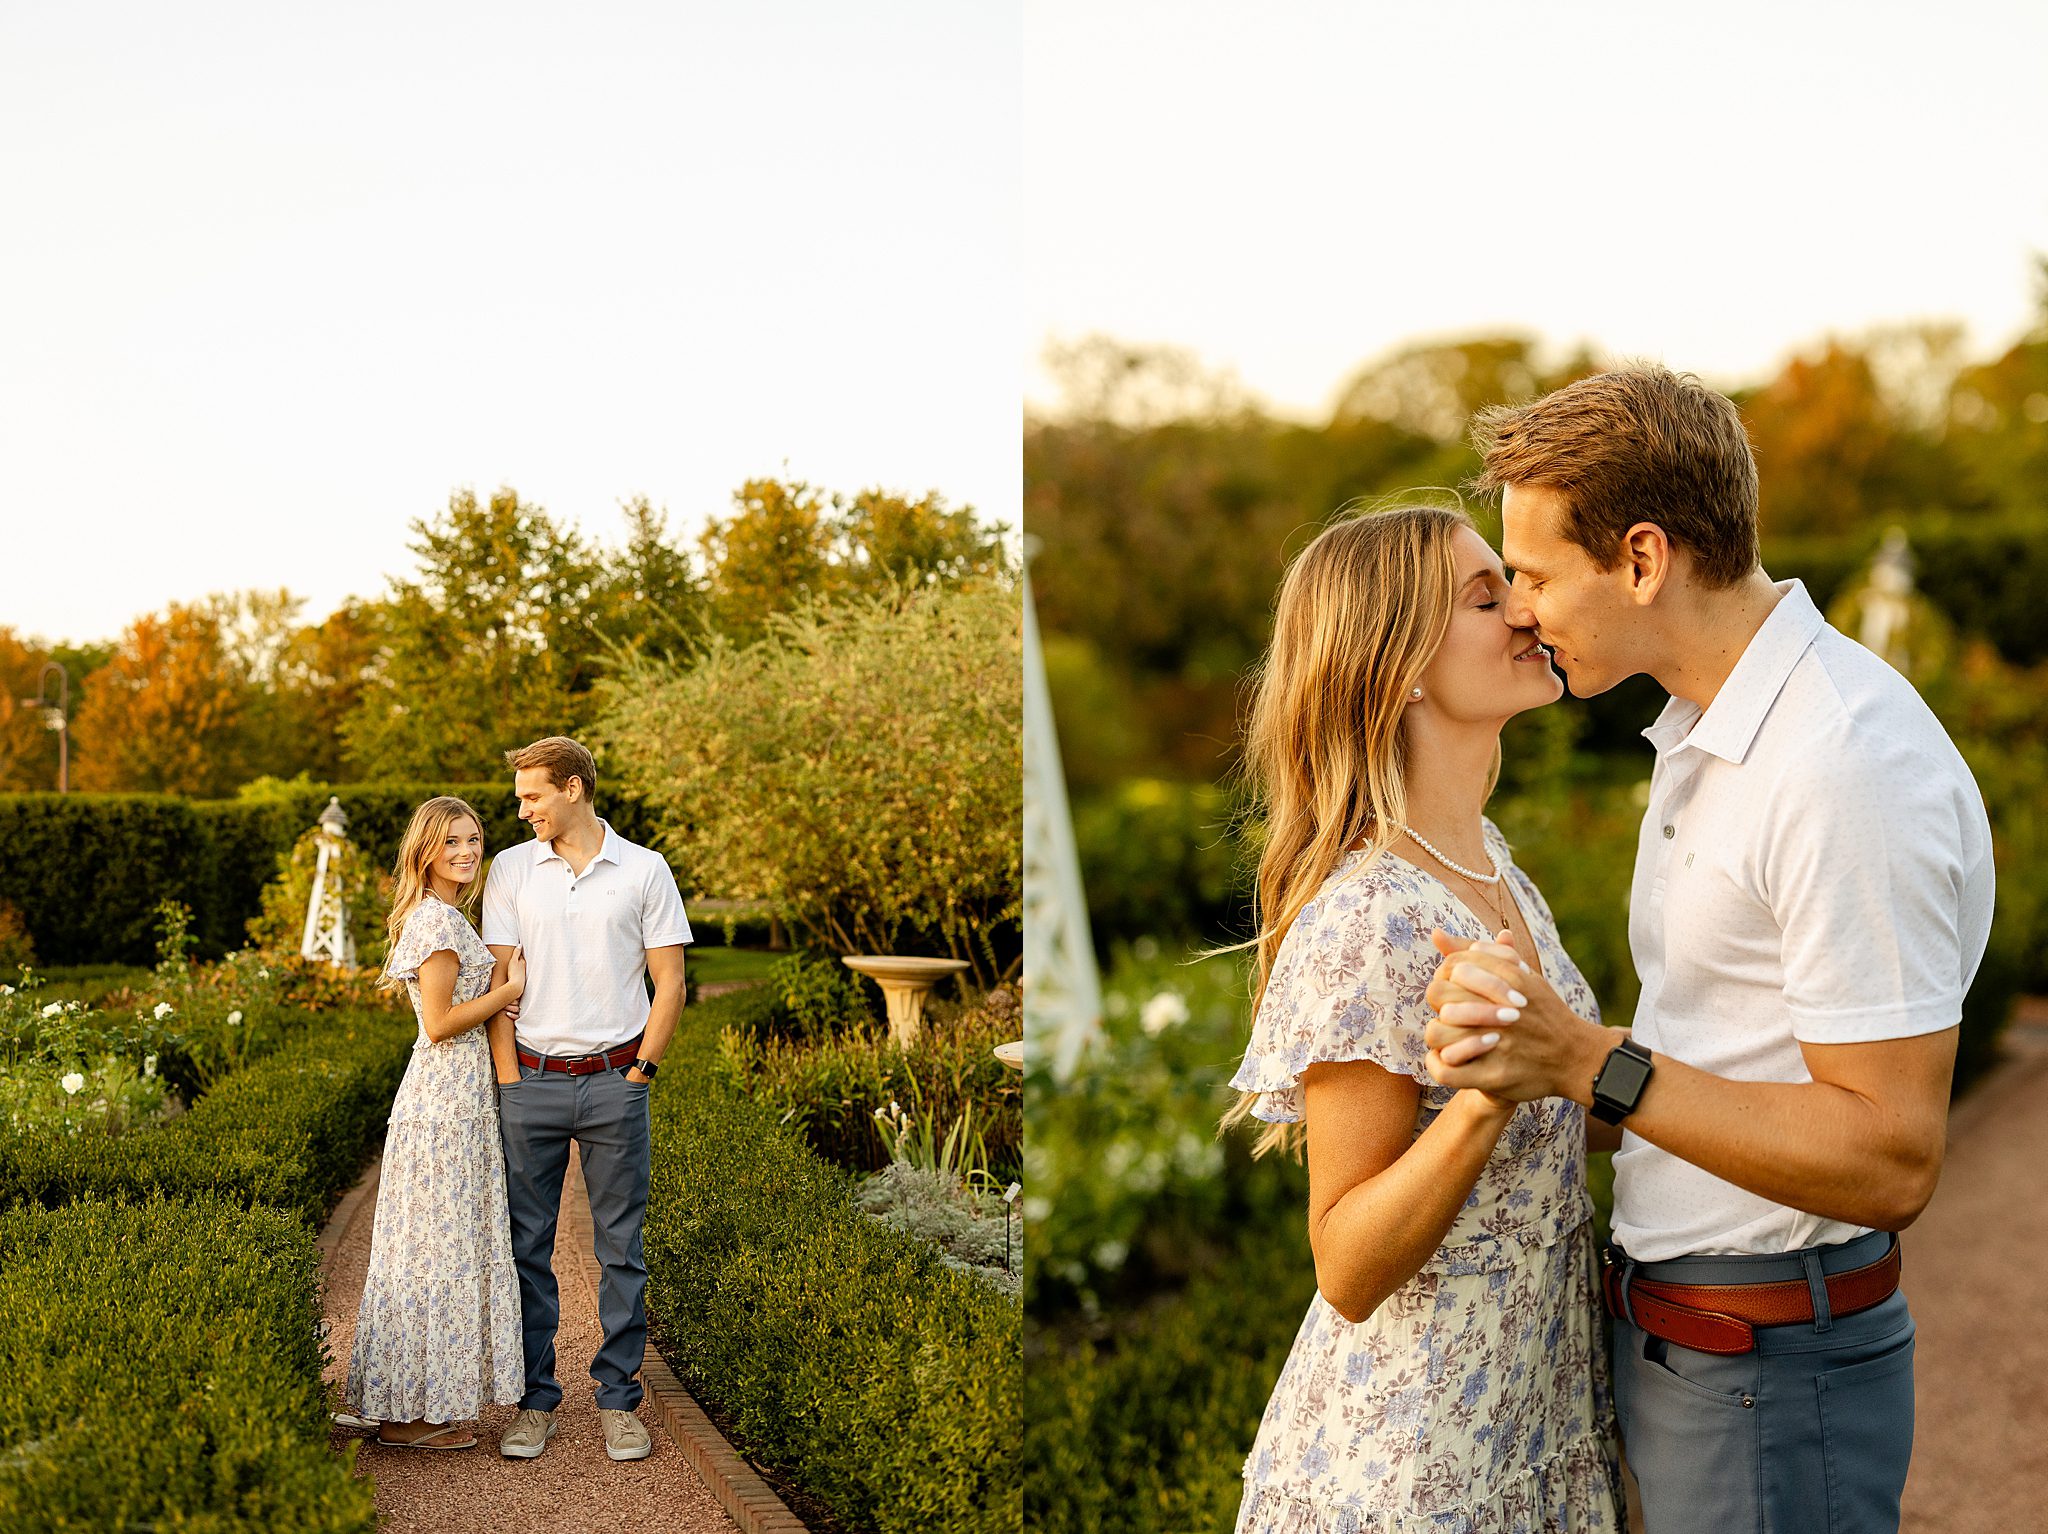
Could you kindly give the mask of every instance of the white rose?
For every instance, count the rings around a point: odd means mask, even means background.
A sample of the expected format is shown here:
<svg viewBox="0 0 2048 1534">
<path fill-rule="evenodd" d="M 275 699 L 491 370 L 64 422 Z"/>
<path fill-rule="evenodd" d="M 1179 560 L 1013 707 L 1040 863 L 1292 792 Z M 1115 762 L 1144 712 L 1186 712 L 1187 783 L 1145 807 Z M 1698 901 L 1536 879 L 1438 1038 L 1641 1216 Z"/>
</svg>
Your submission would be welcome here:
<svg viewBox="0 0 2048 1534">
<path fill-rule="evenodd" d="M 153 1016 L 160 1021 L 173 1014 L 174 1010 L 172 1004 L 165 1002 L 159 1002 L 154 1009 Z"/>
<path fill-rule="evenodd" d="M 64 1010 L 62 1004 L 58 1002 L 52 1002 L 44 1007 L 41 1012 L 41 1016 L 48 1018 L 58 1016 Z"/>
<path fill-rule="evenodd" d="M 229 1013 L 226 1021 L 231 1026 L 239 1025 L 242 1021 L 243 1017 L 243 1013 L 239 1010 L 234 1010 Z"/>
<path fill-rule="evenodd" d="M 67 1073 L 62 1079 L 60 1083 L 67 1095 L 74 1095 L 83 1088 L 85 1077 L 77 1072 Z"/>
<path fill-rule="evenodd" d="M 1141 1027 L 1148 1036 L 1156 1036 L 1169 1028 L 1183 1024 L 1189 1019 L 1189 1010 L 1185 1001 L 1179 993 L 1172 991 L 1163 991 L 1146 1002 L 1140 1014 Z"/>
<path fill-rule="evenodd" d="M 156 1071 L 157 1061 L 157 1056 L 153 1053 L 146 1056 L 143 1065 L 143 1073 L 145 1077 L 153 1077 Z"/>
</svg>

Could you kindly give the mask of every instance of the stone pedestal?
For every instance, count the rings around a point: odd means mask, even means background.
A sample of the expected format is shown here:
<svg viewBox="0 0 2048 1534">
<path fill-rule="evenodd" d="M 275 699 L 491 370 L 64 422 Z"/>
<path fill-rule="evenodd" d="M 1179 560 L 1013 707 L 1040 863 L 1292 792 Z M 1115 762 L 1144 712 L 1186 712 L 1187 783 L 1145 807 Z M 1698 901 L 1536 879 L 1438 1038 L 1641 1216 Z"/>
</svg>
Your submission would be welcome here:
<svg viewBox="0 0 2048 1534">
<path fill-rule="evenodd" d="M 856 955 L 843 957 L 846 966 L 877 981 L 884 993 L 891 1039 L 900 1048 L 909 1048 L 916 1040 L 920 1030 L 925 996 L 940 978 L 970 968 L 966 961 L 892 956 Z"/>
</svg>

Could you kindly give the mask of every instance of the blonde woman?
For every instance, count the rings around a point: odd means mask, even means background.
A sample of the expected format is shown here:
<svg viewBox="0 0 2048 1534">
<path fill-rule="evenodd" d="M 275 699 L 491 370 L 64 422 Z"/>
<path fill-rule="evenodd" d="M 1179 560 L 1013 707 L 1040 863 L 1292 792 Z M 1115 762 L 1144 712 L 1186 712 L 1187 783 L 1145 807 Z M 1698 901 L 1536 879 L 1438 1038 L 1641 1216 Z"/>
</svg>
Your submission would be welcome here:
<svg viewBox="0 0 2048 1534">
<path fill-rule="evenodd" d="M 1504 623 L 1502 563 L 1460 510 L 1404 507 L 1335 522 L 1295 559 L 1281 586 L 1271 647 L 1257 678 L 1246 763 L 1264 804 L 1265 840 L 1257 877 L 1256 1018 L 1225 1127 L 1252 1116 L 1268 1125 L 1253 1149 L 1305 1151 L 1317 1289 L 1248 1455 L 1237 1534 L 1404 1534 L 1434 1528 L 1469 1534 L 1618 1530 L 1618 1455 L 1596 1301 L 1583 1108 L 1558 1098 L 1524 1104 L 1437 1086 L 1425 1066 L 1426 991 L 1441 958 L 1432 932 L 1506 941 L 1584 1016 L 1598 1016 L 1584 980 L 1560 945 L 1549 910 L 1482 809 L 1498 776 L 1500 731 L 1507 718 L 1558 699 L 1563 685 L 1533 635 Z"/>
<path fill-rule="evenodd" d="M 363 1418 L 380 1420 L 380 1443 L 435 1450 L 471 1448 L 477 1440 L 464 1424 L 475 1420 L 482 1400 L 516 1406 L 524 1386 L 519 1290 L 511 1245 L 493 1063 L 484 1025 L 522 995 L 525 981 L 524 955 L 514 952 L 504 984 L 489 988 L 494 959 L 464 913 L 476 903 L 483 850 L 480 816 L 459 797 L 435 797 L 416 808 L 401 843 L 389 921 L 390 949 L 382 984 L 406 986 L 420 1030 L 390 1116 L 367 1277 L 354 1332 L 346 1396 Z"/>
</svg>

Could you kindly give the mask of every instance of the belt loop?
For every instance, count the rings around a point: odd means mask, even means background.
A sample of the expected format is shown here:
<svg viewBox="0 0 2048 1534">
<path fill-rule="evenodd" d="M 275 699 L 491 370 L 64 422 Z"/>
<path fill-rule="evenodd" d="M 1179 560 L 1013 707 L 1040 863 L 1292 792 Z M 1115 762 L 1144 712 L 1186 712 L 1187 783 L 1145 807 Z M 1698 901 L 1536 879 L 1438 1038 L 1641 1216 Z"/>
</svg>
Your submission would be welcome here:
<svg viewBox="0 0 2048 1534">
<path fill-rule="evenodd" d="M 1631 1284 L 1636 1264 L 1635 1260 L 1624 1253 L 1619 1282 L 1622 1309 L 1624 1317 L 1632 1327 L 1642 1330 L 1633 1315 L 1632 1306 Z"/>
<path fill-rule="evenodd" d="M 1814 1318 L 1814 1329 L 1818 1332 L 1829 1332 L 1832 1328 L 1833 1322 L 1819 1248 L 1808 1248 L 1799 1253 L 1811 1295 Z"/>
</svg>

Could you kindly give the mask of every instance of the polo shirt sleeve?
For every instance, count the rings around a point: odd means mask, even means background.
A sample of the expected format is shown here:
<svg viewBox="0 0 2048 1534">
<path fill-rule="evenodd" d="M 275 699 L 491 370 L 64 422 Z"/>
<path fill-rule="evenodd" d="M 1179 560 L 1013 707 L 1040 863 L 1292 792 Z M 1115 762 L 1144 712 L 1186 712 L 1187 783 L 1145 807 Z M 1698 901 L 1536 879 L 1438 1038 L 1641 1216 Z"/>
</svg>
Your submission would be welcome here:
<svg viewBox="0 0 2048 1534">
<path fill-rule="evenodd" d="M 650 857 L 641 882 L 641 922 L 643 948 L 649 949 L 694 942 L 674 874 L 665 860 L 657 854 Z"/>
<path fill-rule="evenodd" d="M 1763 867 L 1768 898 L 1781 930 L 1785 998 L 1797 1040 L 1823 1044 L 1867 1042 L 1935 1033 L 1959 1023 L 1966 981 L 1960 927 L 1964 885 L 1963 834 L 1948 776 L 1912 753 L 1847 743 L 1838 749 L 1822 749 L 1778 785 L 1769 819 Z"/>
<path fill-rule="evenodd" d="M 510 859 L 501 854 L 492 861 L 487 877 L 482 904 L 481 936 L 486 946 L 516 946 L 519 941 L 514 894 L 516 875 Z"/>
</svg>

